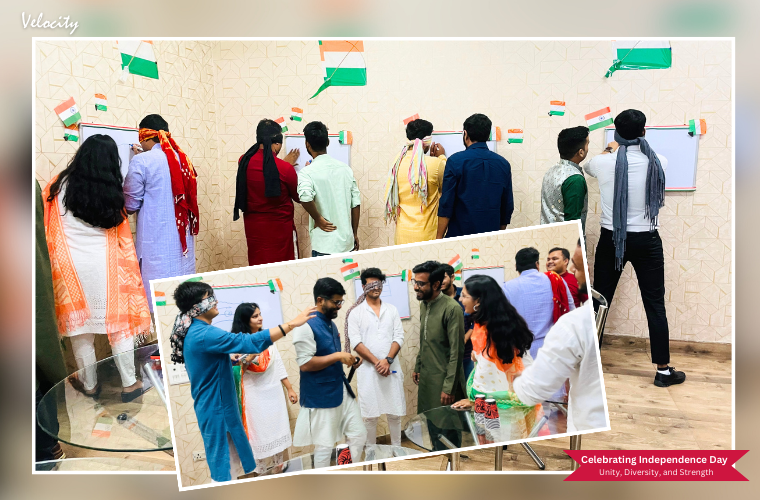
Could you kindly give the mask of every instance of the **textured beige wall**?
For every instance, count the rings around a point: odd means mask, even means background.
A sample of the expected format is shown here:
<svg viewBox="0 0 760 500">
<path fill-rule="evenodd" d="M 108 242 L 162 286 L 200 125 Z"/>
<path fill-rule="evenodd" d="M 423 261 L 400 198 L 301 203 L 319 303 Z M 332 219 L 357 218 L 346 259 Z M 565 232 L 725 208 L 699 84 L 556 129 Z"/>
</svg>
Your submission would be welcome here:
<svg viewBox="0 0 760 500">
<path fill-rule="evenodd" d="M 584 114 L 609 105 L 614 114 L 631 107 L 644 110 L 651 125 L 681 124 L 698 117 L 707 119 L 708 133 L 701 138 L 696 193 L 667 193 L 661 228 L 666 257 L 667 310 L 672 339 L 731 343 L 731 305 L 732 101 L 731 42 L 722 41 L 673 41 L 673 68 L 666 70 L 616 72 L 609 80 L 602 77 L 611 62 L 611 46 L 607 41 L 411 42 L 366 40 L 367 87 L 332 87 L 311 101 L 306 101 L 319 85 L 322 73 L 316 41 L 234 42 L 155 42 L 161 81 L 132 77 L 126 86 L 116 83 L 119 57 L 115 42 L 39 42 L 37 51 L 36 126 L 37 176 L 42 182 L 61 169 L 77 147 L 62 140 L 63 127 L 52 109 L 69 96 L 74 96 L 86 120 L 134 126 L 144 114 L 158 111 L 166 116 L 177 138 L 199 168 L 202 222 L 197 249 L 199 272 L 246 265 L 247 259 L 242 221 L 231 222 L 237 159 L 255 140 L 255 125 L 261 118 L 287 116 L 294 105 L 304 109 L 304 121 L 323 120 L 332 130 L 351 129 L 354 137 L 351 162 L 362 193 L 362 214 L 359 232 L 362 248 L 387 246 L 392 240 L 392 227 L 383 224 L 382 192 L 388 164 L 404 139 L 402 119 L 416 113 L 432 121 L 437 129 L 460 129 L 464 118 L 475 112 L 487 113 L 500 128 L 524 128 L 526 141 L 519 146 L 499 142 L 499 152 L 512 163 L 516 209 L 510 228 L 539 223 L 540 189 L 543 172 L 557 160 L 556 135 L 562 128 L 584 124 Z M 608 321 L 607 332 L 646 337 L 647 329 L 634 274 L 629 265 L 623 276 Z M 590 264 L 598 238 L 600 206 L 597 182 L 590 178 L 588 233 Z M 296 207 L 296 221 L 303 255 L 309 248 L 306 212 Z M 106 87 L 110 111 L 95 114 L 91 96 Z M 567 101 L 567 115 L 548 118 L 548 102 L 554 98 Z M 601 130 L 591 134 L 592 153 L 603 149 Z M 300 132 L 303 126 L 290 122 L 291 131 Z"/>
<path fill-rule="evenodd" d="M 368 267 L 378 267 L 388 274 L 395 274 L 427 260 L 448 261 L 458 253 L 465 267 L 486 266 L 504 266 L 506 281 L 515 278 L 518 274 L 514 269 L 514 255 L 521 247 L 534 246 L 544 255 L 551 247 L 560 246 L 573 250 L 580 235 L 579 223 L 566 223 L 561 225 L 531 230 L 525 230 L 415 245 L 407 245 L 363 252 L 353 257 L 361 269 Z M 340 256 L 321 259 L 227 271 L 203 276 L 203 280 L 213 286 L 264 282 L 278 277 L 283 283 L 282 302 L 283 314 L 286 321 L 313 304 L 312 288 L 317 279 L 330 276 L 343 282 L 339 269 L 343 266 Z M 202 438 L 199 431 L 188 384 L 168 386 L 174 430 L 175 452 L 179 460 L 183 487 L 209 482 L 207 462 L 192 462 L 192 452 L 203 450 Z M 415 415 L 417 388 L 410 378 L 418 350 L 419 328 L 419 304 L 410 285 L 411 319 L 402 321 L 405 332 L 405 340 L 399 355 L 403 373 L 408 416 Z M 157 318 L 163 356 L 168 360 L 171 351 L 169 337 L 178 310 L 171 297 L 181 280 L 168 279 L 153 282 L 155 290 L 167 293 L 167 306 L 157 306 Z M 276 342 L 294 389 L 299 390 L 299 370 L 290 336 Z M 345 303 L 336 321 L 342 336 L 346 310 L 355 299 L 353 288 L 349 281 Z M 289 405 L 290 424 L 293 431 L 300 405 Z M 378 435 L 387 434 L 387 423 L 382 416 Z M 291 456 L 298 456 L 310 450 L 303 448 L 291 448 Z M 474 261 L 471 257 L 471 248 L 480 249 L 480 259 Z"/>
</svg>

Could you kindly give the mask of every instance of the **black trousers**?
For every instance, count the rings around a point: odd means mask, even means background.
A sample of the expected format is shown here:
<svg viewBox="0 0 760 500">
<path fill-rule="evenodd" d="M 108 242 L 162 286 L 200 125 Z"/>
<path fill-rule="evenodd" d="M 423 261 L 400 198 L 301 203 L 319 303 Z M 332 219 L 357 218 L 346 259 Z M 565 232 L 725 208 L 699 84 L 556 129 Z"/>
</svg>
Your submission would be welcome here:
<svg viewBox="0 0 760 500">
<path fill-rule="evenodd" d="M 629 261 L 635 270 L 647 319 L 650 339 L 652 364 L 669 364 L 669 331 L 665 306 L 664 260 L 662 242 L 658 231 L 650 232 L 627 232 L 623 268 Z M 622 271 L 615 268 L 615 249 L 612 236 L 613 232 L 602 227 L 595 255 L 593 288 L 607 299 L 608 303 L 611 305 Z M 594 301 L 595 310 L 598 310 L 598 302 Z"/>
</svg>

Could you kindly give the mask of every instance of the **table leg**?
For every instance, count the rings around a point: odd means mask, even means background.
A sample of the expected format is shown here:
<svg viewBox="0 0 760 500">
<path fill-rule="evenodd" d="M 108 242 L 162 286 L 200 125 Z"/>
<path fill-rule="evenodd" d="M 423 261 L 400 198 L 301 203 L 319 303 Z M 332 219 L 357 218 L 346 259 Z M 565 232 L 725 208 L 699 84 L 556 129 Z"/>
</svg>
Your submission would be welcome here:
<svg viewBox="0 0 760 500">
<path fill-rule="evenodd" d="M 570 450 L 581 450 L 581 435 L 570 436 Z M 572 460 L 571 467 L 571 471 L 574 471 L 578 469 L 579 465 L 575 460 Z"/>
<path fill-rule="evenodd" d="M 536 464 L 540 470 L 545 470 L 545 465 L 535 452 L 530 446 L 529 444 L 525 443 L 520 443 L 524 449 L 529 455 Z"/>
<path fill-rule="evenodd" d="M 459 452 L 455 452 L 450 455 L 451 469 L 453 471 L 457 471 L 461 470 L 460 467 L 460 454 Z"/>
<path fill-rule="evenodd" d="M 495 452 L 494 469 L 496 471 L 502 471 L 503 457 L 503 449 L 504 447 L 500 445 L 495 448 Z"/>
<path fill-rule="evenodd" d="M 371 471 L 373 470 L 373 466 L 372 464 L 362 465 L 363 471 Z"/>
<path fill-rule="evenodd" d="M 378 464 L 378 471 L 386 471 L 386 463 L 384 462 L 382 462 Z"/>
</svg>

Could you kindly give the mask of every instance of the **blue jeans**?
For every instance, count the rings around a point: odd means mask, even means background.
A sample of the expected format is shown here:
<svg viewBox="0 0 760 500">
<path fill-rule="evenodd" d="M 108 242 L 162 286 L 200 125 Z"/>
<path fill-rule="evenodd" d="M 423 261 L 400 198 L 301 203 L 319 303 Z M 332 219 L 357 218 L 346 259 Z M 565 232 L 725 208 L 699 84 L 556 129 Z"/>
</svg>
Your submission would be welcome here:
<svg viewBox="0 0 760 500">
<path fill-rule="evenodd" d="M 465 356 L 463 360 L 463 366 L 465 378 L 465 385 L 469 379 L 471 373 L 474 368 L 474 363 L 470 357 L 469 356 Z"/>
</svg>

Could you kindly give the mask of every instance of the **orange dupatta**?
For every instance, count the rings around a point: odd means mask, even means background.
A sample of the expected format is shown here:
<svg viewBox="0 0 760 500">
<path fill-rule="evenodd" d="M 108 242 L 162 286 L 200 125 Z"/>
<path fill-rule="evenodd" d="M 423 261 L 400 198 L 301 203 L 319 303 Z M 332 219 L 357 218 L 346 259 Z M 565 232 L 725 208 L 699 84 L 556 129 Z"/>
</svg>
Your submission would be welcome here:
<svg viewBox="0 0 760 500">
<path fill-rule="evenodd" d="M 496 365 L 499 370 L 505 374 L 510 385 L 510 391 L 514 377 L 522 373 L 524 369 L 522 358 L 518 356 L 518 350 L 514 349 L 513 363 L 505 363 L 498 357 L 495 345 L 491 343 L 489 350 L 484 352 L 487 340 L 487 329 L 485 326 L 475 323 L 471 339 L 474 352 L 481 354 L 487 359 Z"/>
<path fill-rule="evenodd" d="M 151 319 L 127 216 L 117 227 L 106 229 L 107 243 L 107 283 L 106 332 L 111 344 L 149 331 Z M 51 186 L 57 177 L 47 185 L 42 194 L 44 206 L 44 221 L 47 243 L 50 257 L 55 301 L 55 308 L 59 334 L 65 336 L 84 325 L 91 313 L 74 265 L 63 229 L 58 204 L 58 194 L 52 201 L 48 201 Z"/>
<path fill-rule="evenodd" d="M 271 357 L 269 347 L 263 352 L 258 355 L 258 362 L 249 364 L 246 371 L 256 372 L 260 373 L 265 371 L 269 365 L 270 359 Z M 243 424 L 247 437 L 249 433 L 246 412 L 246 398 L 243 380 L 244 376 L 244 372 L 241 372 L 240 382 L 241 402 L 241 411 Z"/>
</svg>

